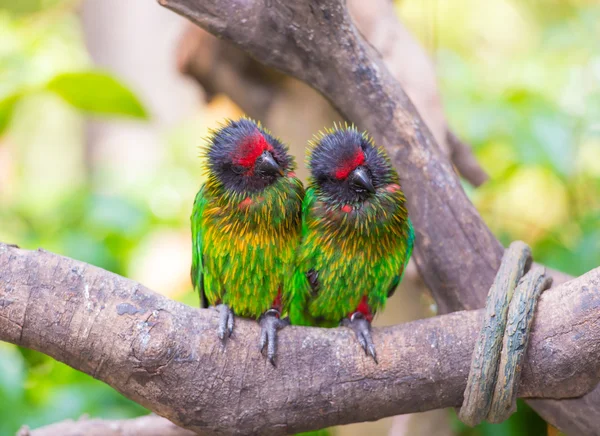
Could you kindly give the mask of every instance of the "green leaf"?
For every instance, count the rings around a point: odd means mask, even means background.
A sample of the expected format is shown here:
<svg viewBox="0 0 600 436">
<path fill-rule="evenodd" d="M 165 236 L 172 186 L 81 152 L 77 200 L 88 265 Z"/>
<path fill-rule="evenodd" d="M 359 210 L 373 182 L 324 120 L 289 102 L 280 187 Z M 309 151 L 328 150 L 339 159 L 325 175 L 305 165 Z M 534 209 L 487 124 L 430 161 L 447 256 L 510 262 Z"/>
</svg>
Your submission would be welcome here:
<svg viewBox="0 0 600 436">
<path fill-rule="evenodd" d="M 0 137 L 3 134 L 10 124 L 16 103 L 18 102 L 20 95 L 18 94 L 13 94 L 4 99 L 0 103 Z"/>
<path fill-rule="evenodd" d="M 54 77 L 45 88 L 57 94 L 70 104 L 77 108 L 92 114 L 105 115 L 114 115 L 144 119 L 148 118 L 147 112 L 134 93 L 113 77 L 105 73 L 92 71 L 64 73 Z"/>
</svg>

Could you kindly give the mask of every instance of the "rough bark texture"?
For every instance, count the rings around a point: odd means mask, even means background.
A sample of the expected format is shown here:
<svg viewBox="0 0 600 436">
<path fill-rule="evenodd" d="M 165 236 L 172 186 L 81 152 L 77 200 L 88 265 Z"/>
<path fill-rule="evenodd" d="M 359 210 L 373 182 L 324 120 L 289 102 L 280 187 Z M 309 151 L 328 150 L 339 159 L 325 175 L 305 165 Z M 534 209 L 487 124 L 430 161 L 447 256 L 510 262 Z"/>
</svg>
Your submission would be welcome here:
<svg viewBox="0 0 600 436">
<path fill-rule="evenodd" d="M 0 340 L 38 350 L 106 382 L 130 398 L 183 427 L 204 434 L 283 434 L 461 404 L 474 344 L 480 326 L 482 311 L 460 312 L 373 331 L 380 364 L 376 365 L 361 352 L 352 331 L 344 328 L 330 329 L 291 327 L 280 331 L 278 367 L 273 369 L 257 349 L 259 329 L 256 322 L 237 320 L 235 337 L 223 348 L 216 334 L 217 311 L 197 309 L 167 299 L 134 282 L 84 263 L 42 251 L 28 251 L 0 244 Z M 560 398 L 582 395 L 596 385 L 600 377 L 600 268 L 542 294 L 522 377 L 520 397 Z"/>
<path fill-rule="evenodd" d="M 69 420 L 32 430 L 26 427 L 21 428 L 16 436 L 194 436 L 196 433 L 177 426 L 165 418 L 151 415 L 129 420 L 110 420 L 88 419 L 81 419 L 77 421 Z"/>
<path fill-rule="evenodd" d="M 482 307 L 500 261 L 503 250 L 466 196 L 449 161 L 439 147 L 399 83 L 393 77 L 374 48 L 366 42 L 354 25 L 343 0 L 265 0 L 232 1 L 202 0 L 159 0 L 160 4 L 188 18 L 214 35 L 232 42 L 261 62 L 308 83 L 327 97 L 343 116 L 371 133 L 376 142 L 384 146 L 394 161 L 407 195 L 408 207 L 416 228 L 416 248 L 414 256 L 422 276 L 432 293 L 442 313 Z M 550 422 L 570 434 L 594 434 L 600 427 L 597 417 L 595 425 L 588 425 L 594 418 L 578 421 L 567 418 L 585 411 L 586 416 L 600 416 L 600 402 L 593 402 L 594 397 L 566 403 L 548 403 L 544 405 L 544 417 Z"/>
</svg>

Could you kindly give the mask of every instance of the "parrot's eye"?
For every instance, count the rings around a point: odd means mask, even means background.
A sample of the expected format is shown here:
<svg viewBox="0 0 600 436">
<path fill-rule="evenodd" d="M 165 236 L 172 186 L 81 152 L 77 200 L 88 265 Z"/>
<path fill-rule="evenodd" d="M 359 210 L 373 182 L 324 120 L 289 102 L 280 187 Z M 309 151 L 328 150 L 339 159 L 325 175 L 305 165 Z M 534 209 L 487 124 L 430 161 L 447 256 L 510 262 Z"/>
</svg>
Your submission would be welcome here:
<svg viewBox="0 0 600 436">
<path fill-rule="evenodd" d="M 231 171 L 236 174 L 239 175 L 241 175 L 247 172 L 247 168 L 244 167 L 244 166 L 233 164 L 231 167 Z"/>
</svg>

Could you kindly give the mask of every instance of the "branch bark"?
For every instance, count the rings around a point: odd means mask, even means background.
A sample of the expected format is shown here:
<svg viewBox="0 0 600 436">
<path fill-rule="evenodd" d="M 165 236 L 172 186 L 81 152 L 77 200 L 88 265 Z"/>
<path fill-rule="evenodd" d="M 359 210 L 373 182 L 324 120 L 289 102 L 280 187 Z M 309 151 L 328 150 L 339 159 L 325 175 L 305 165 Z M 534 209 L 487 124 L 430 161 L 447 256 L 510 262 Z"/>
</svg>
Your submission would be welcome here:
<svg viewBox="0 0 600 436">
<path fill-rule="evenodd" d="M 450 162 L 437 144 L 405 92 L 386 67 L 379 54 L 363 37 L 352 22 L 344 0 L 309 0 L 302 2 L 291 0 L 251 0 L 240 2 L 221 0 L 158 0 L 160 4 L 186 17 L 214 35 L 231 42 L 264 64 L 300 79 L 321 92 L 344 117 L 370 132 L 376 142 L 384 146 L 393 160 L 407 195 L 408 206 L 416 231 L 416 248 L 414 256 L 421 275 L 432 293 L 442 313 L 482 307 L 500 261 L 503 249 L 482 220 L 463 190 Z M 545 403 L 543 415 L 550 423 L 570 434 L 594 434 L 599 427 L 600 401 L 585 398 L 578 402 Z M 596 421 L 591 427 L 584 422 L 560 418 L 580 414 L 588 418 L 587 422 Z"/>
<path fill-rule="evenodd" d="M 257 349 L 259 331 L 257 323 L 238 319 L 235 337 L 223 347 L 215 332 L 219 315 L 212 309 L 195 309 L 160 296 L 137 283 L 81 262 L 42 251 L 28 251 L 0 244 L 0 340 L 38 350 L 111 385 L 126 396 L 184 428 L 205 434 L 284 434 L 438 408 L 461 405 L 473 348 L 483 311 L 460 312 L 373 331 L 380 363 L 376 365 L 361 353 L 351 330 L 343 328 L 331 329 L 292 327 L 281 330 L 277 368 L 272 368 Z M 600 268 L 542 294 L 518 393 L 522 397 L 557 398 L 580 396 L 595 386 L 600 378 Z"/>
</svg>

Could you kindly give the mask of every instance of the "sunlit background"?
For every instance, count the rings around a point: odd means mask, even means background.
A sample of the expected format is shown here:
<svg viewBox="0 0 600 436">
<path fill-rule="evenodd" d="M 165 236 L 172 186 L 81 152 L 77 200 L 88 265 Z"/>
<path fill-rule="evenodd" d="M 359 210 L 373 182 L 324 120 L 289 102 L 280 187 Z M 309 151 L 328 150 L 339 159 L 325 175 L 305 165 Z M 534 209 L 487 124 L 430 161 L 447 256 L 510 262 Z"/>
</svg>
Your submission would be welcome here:
<svg viewBox="0 0 600 436">
<path fill-rule="evenodd" d="M 197 306 L 189 278 L 190 254 L 189 217 L 193 198 L 202 180 L 197 149 L 208 129 L 224 118 L 243 114 L 227 96 L 217 95 L 207 103 L 201 88 L 176 70 L 175 50 L 186 21 L 149 0 L 0 0 L 0 240 L 30 249 L 39 247 L 90 263 L 141 282 L 164 295 Z M 477 190 L 464 185 L 485 220 L 504 244 L 520 238 L 532 245 L 535 260 L 576 276 L 600 265 L 600 8 L 591 1 L 429 0 L 397 1 L 397 13 L 435 60 L 446 114 L 453 129 L 471 146 L 492 179 Z M 149 413 L 104 384 L 36 352 L 0 343 L 0 434 L 13 434 L 21 425 L 38 426 L 87 414 L 93 417 L 124 418 Z M 484 425 L 469 431 L 446 411 L 436 434 L 487 435 L 546 434 L 546 425 L 526 410 L 500 426 Z M 390 427 L 397 432 L 403 421 L 391 421 L 372 428 L 371 434 L 386 434 Z M 288 133 L 281 128 L 276 133 L 286 142 Z M 300 127 L 291 119 L 290 131 Z M 341 432 L 358 432 L 349 427 Z"/>
</svg>

